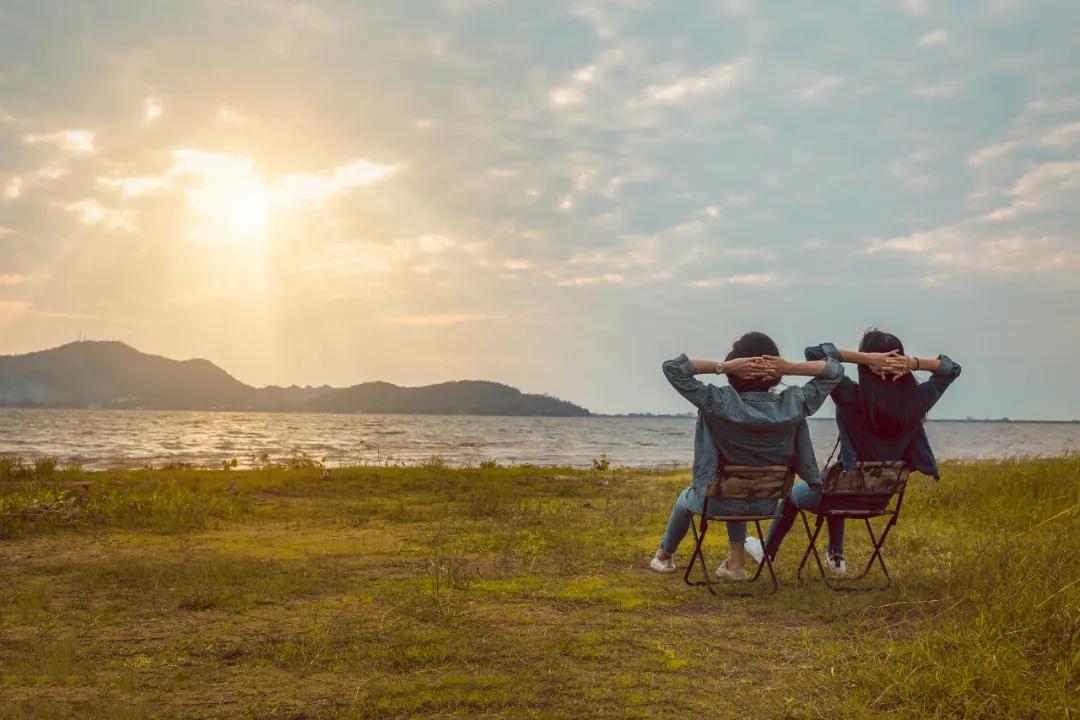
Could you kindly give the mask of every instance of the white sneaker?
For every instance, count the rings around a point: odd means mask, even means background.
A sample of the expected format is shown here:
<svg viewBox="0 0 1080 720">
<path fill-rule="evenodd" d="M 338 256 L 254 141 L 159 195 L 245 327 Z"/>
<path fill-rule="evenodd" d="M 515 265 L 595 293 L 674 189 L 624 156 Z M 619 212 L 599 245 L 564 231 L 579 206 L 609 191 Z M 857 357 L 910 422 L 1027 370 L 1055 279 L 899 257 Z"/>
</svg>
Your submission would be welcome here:
<svg viewBox="0 0 1080 720">
<path fill-rule="evenodd" d="M 734 582 L 746 582 L 746 575 L 744 569 L 732 570 L 728 568 L 728 561 L 726 558 L 722 564 L 717 567 L 715 573 L 718 578 L 725 581 Z"/>
<path fill-rule="evenodd" d="M 825 565 L 827 572 L 835 576 L 844 576 L 846 573 L 846 563 L 843 557 L 838 555 L 829 555 L 826 559 Z"/>
<path fill-rule="evenodd" d="M 667 574 L 676 572 L 677 568 L 673 558 L 661 559 L 654 555 L 649 565 L 650 569 L 659 573 Z"/>
<path fill-rule="evenodd" d="M 760 541 L 757 537 L 747 536 L 744 542 L 744 548 L 746 552 L 756 563 L 760 564 L 763 560 L 764 554 L 762 545 Z"/>
</svg>

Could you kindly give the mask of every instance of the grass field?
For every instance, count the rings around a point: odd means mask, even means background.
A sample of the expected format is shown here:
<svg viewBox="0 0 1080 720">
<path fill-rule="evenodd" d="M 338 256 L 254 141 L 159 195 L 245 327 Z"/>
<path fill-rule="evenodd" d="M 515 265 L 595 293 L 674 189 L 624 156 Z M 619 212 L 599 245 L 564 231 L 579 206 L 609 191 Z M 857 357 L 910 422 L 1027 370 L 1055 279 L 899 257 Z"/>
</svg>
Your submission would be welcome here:
<svg viewBox="0 0 1080 720">
<path fill-rule="evenodd" d="M 764 718 L 1080 718 L 1080 458 L 945 464 L 941 483 L 916 475 L 886 553 L 897 584 L 884 592 L 833 593 L 817 582 L 796 587 L 793 574 L 806 540 L 797 526 L 779 555 L 780 592 L 765 598 L 716 597 L 645 569 L 675 496 L 689 474 L 518 467 L 449 468 L 438 461 L 415 467 L 364 467 L 326 471 L 308 462 L 246 471 L 155 470 L 93 473 L 39 466 L 0 465 L 0 714 L 0 718 L 395 718 L 418 717 L 593 718 L 757 717 Z M 848 565 L 868 551 L 860 529 L 851 527 Z M 713 563 L 722 559 L 723 531 L 710 534 Z M 676 558 L 686 562 L 689 539 Z"/>
</svg>

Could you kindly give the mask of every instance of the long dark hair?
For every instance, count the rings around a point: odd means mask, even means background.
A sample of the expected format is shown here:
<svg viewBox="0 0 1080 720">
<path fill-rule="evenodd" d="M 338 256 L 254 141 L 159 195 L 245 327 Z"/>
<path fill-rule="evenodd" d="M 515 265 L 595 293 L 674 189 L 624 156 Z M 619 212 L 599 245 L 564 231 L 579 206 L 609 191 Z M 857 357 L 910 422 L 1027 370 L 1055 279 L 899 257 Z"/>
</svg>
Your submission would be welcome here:
<svg viewBox="0 0 1080 720">
<path fill-rule="evenodd" d="M 766 334 L 756 331 L 746 333 L 734 342 L 724 361 L 739 358 L 749 358 L 765 355 L 776 356 L 780 354 L 777 344 Z M 729 375 L 728 382 L 737 392 L 767 392 L 778 383 L 776 379 L 747 379 Z"/>
<path fill-rule="evenodd" d="M 867 366 L 859 365 L 859 399 L 865 420 L 872 431 L 879 435 L 890 436 L 902 435 L 914 429 L 922 423 L 927 412 L 926 401 L 918 390 L 915 378 L 909 373 L 896 380 L 890 377 L 883 379 L 879 377 Z M 860 352 L 889 352 L 895 350 L 905 355 L 903 344 L 895 335 L 873 328 L 865 333 L 859 345 Z"/>
</svg>

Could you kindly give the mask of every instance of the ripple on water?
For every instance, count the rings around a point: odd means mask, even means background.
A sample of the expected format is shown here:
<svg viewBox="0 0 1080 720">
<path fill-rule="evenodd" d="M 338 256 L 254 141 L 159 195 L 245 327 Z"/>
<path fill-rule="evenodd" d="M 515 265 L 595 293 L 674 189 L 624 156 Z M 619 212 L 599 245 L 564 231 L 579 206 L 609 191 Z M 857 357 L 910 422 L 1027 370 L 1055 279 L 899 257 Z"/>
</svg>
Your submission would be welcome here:
<svg viewBox="0 0 1080 720">
<path fill-rule="evenodd" d="M 79 462 L 89 469 L 175 462 L 215 465 L 234 456 L 244 465 L 266 452 L 278 458 L 297 448 L 315 457 L 361 457 L 373 462 L 391 458 L 417 460 L 439 455 L 454 463 L 485 457 L 508 463 L 555 463 L 587 466 L 603 452 L 615 465 L 687 464 L 693 449 L 694 418 L 527 418 L 444 416 L 325 415 L 127 411 L 0 410 L 0 453 L 27 457 L 51 455 L 65 463 Z M 996 457 L 1008 455 L 1056 455 L 1067 451 L 1080 452 L 1080 424 L 956 423 L 930 422 L 926 428 L 939 457 Z M 811 421 L 811 436 L 821 462 L 831 450 L 836 437 L 835 423 L 829 420 Z"/>
</svg>

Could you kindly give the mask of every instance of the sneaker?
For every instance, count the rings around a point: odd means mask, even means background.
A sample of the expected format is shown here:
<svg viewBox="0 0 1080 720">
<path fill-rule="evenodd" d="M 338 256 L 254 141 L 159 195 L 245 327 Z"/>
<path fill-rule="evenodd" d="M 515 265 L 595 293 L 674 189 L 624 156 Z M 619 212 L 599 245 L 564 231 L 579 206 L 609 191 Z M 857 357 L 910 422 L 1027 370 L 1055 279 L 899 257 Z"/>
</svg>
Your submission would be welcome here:
<svg viewBox="0 0 1080 720">
<path fill-rule="evenodd" d="M 744 540 L 744 548 L 746 552 L 754 561 L 756 563 L 760 564 L 763 560 L 764 554 L 761 542 L 757 537 L 749 536 Z"/>
<path fill-rule="evenodd" d="M 743 582 L 747 579 L 744 569 L 732 570 L 728 568 L 728 560 L 727 559 L 716 569 L 715 573 L 718 578 L 725 581 L 734 582 Z"/>
<path fill-rule="evenodd" d="M 825 565 L 826 569 L 831 575 L 840 576 L 844 576 L 846 573 L 846 563 L 842 555 L 838 555 L 830 554 L 826 559 Z"/>
<path fill-rule="evenodd" d="M 677 568 L 673 558 L 661 559 L 654 555 L 649 565 L 650 569 L 659 573 L 667 574 L 676 572 Z"/>
</svg>

